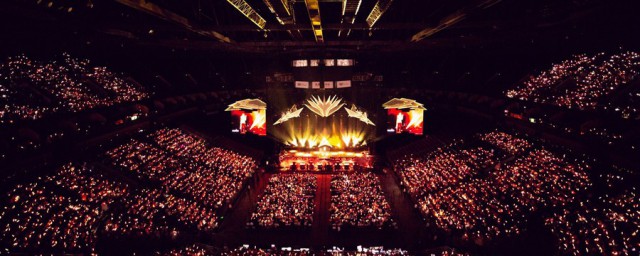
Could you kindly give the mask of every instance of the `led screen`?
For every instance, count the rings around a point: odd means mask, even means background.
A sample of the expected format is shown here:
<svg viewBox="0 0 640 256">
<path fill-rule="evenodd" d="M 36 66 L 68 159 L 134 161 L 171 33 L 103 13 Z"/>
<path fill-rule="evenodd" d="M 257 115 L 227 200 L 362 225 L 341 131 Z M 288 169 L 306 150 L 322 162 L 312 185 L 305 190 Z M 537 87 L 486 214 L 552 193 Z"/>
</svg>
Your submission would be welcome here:
<svg viewBox="0 0 640 256">
<path fill-rule="evenodd" d="M 232 132 L 237 133 L 243 134 L 252 133 L 261 136 L 266 136 L 266 109 L 261 109 L 259 110 L 235 110 L 231 111 L 232 119 Z"/>
<path fill-rule="evenodd" d="M 408 133 L 418 135 L 423 135 L 423 121 L 424 109 L 401 109 L 391 108 L 387 109 L 388 117 L 388 127 L 387 131 L 390 133 L 394 133 L 398 134 L 403 133 Z"/>
</svg>

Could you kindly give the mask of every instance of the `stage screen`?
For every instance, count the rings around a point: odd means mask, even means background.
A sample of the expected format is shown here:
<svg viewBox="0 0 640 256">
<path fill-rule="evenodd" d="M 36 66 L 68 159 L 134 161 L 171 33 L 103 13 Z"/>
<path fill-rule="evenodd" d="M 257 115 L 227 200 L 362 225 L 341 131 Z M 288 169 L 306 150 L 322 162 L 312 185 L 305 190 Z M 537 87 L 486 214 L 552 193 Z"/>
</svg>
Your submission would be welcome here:
<svg viewBox="0 0 640 256">
<path fill-rule="evenodd" d="M 267 132 L 266 125 L 266 109 L 261 109 L 259 110 L 232 110 L 231 113 L 232 132 L 241 134 L 252 133 L 261 136 L 266 136 Z"/>
<path fill-rule="evenodd" d="M 422 109 L 400 109 L 392 108 L 387 110 L 388 116 L 388 127 L 387 131 L 390 133 L 394 133 L 398 134 L 403 133 L 408 133 L 418 135 L 423 135 L 423 120 L 424 110 Z"/>
</svg>

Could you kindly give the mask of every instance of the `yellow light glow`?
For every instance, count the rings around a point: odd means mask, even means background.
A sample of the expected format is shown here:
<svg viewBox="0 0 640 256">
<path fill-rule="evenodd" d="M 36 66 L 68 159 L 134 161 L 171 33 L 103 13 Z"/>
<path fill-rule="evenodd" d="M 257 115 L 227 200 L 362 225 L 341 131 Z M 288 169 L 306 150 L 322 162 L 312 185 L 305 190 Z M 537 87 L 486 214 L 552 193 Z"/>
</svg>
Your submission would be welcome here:
<svg viewBox="0 0 640 256">
<path fill-rule="evenodd" d="M 423 122 L 424 111 L 421 109 L 415 109 L 409 111 L 410 122 L 408 123 L 407 127 L 419 127 Z"/>
<path fill-rule="evenodd" d="M 253 122 L 250 128 L 251 129 L 255 128 L 256 127 L 266 127 L 266 111 L 265 109 L 261 109 L 256 111 L 251 112 L 251 114 Z"/>
</svg>

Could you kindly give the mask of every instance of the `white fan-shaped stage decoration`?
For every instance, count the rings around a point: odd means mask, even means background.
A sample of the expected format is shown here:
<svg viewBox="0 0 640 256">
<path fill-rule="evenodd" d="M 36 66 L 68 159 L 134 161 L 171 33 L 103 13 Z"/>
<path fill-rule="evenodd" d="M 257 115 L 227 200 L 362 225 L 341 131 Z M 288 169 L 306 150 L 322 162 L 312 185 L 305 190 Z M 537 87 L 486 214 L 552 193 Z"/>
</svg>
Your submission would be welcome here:
<svg viewBox="0 0 640 256">
<path fill-rule="evenodd" d="M 346 104 L 342 102 L 342 99 L 335 95 L 327 98 L 323 97 L 321 98 L 318 96 L 313 96 L 307 100 L 307 104 L 304 104 L 307 108 L 318 115 L 322 117 L 326 117 L 330 116 L 336 112 Z"/>
</svg>

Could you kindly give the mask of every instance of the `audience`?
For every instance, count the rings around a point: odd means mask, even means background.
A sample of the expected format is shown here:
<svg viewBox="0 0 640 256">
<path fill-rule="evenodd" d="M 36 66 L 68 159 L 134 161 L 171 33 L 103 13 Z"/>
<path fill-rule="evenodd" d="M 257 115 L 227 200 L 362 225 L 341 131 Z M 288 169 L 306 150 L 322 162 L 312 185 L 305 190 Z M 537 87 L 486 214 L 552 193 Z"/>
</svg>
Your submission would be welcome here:
<svg viewBox="0 0 640 256">
<path fill-rule="evenodd" d="M 520 234 L 530 214 L 544 207 L 561 207 L 575 200 L 578 193 L 592 186 L 586 172 L 587 164 L 571 161 L 564 156 L 560 156 L 543 149 L 530 149 L 530 143 L 520 138 L 493 132 L 476 136 L 492 145 L 511 153 L 529 153 L 502 160 L 492 158 L 491 149 L 479 148 L 451 153 L 451 148 L 438 150 L 425 158 L 406 157 L 395 164 L 404 186 L 417 203 L 416 207 L 438 227 L 444 230 L 461 233 L 462 239 L 491 239 L 505 235 Z M 479 173 L 478 169 L 488 167 L 488 173 Z M 476 164 L 479 159 L 481 164 Z"/>
<path fill-rule="evenodd" d="M 532 146 L 529 142 L 525 140 L 511 135 L 507 133 L 503 132 L 494 131 L 494 132 L 485 133 L 478 136 L 480 140 L 490 144 L 508 153 L 511 155 L 515 155 L 523 152 L 527 150 Z"/>
<path fill-rule="evenodd" d="M 257 163 L 252 159 L 224 149 L 207 146 L 204 140 L 194 135 L 188 134 L 178 129 L 162 129 L 149 136 L 158 146 L 149 143 L 132 140 L 111 150 L 106 153 L 112 162 L 136 174 L 141 178 L 161 182 L 162 186 L 177 193 L 183 194 L 204 205 L 213 209 L 219 209 L 229 205 L 238 194 L 246 182 L 254 173 L 257 168 Z"/>
<path fill-rule="evenodd" d="M 156 255 L 167 256 L 198 256 L 215 255 L 212 253 L 207 249 L 201 246 L 196 244 L 193 244 L 188 246 L 180 248 L 177 248 L 164 253 L 156 253 Z"/>
<path fill-rule="evenodd" d="M 606 97 L 620 87 L 638 78 L 640 71 L 640 54 L 633 52 L 624 52 L 619 54 L 610 55 L 600 53 L 590 57 L 585 54 L 575 56 L 558 64 L 552 65 L 551 69 L 542 72 L 536 76 L 532 76 L 516 88 L 508 91 L 506 95 L 511 98 L 555 105 L 568 108 L 589 109 L 599 108 L 604 109 L 612 105 L 616 105 L 615 100 Z M 616 111 L 621 111 L 622 115 L 637 114 L 638 102 L 628 101 L 626 106 L 617 106 Z"/>
<path fill-rule="evenodd" d="M 230 250 L 223 250 L 219 255 L 230 256 L 270 256 L 268 255 L 277 256 L 304 256 L 311 255 L 330 256 L 328 255 L 337 256 L 391 256 L 412 255 L 408 252 L 401 249 L 385 249 L 381 247 L 362 247 L 357 251 L 350 251 L 343 248 L 334 247 L 325 251 L 312 250 L 308 249 L 287 249 L 287 250 L 275 248 L 267 249 L 263 249 L 247 246 L 242 247 Z M 459 255 L 457 254 L 441 254 L 444 255 Z"/>
<path fill-rule="evenodd" d="M 89 60 L 76 59 L 65 53 L 60 61 L 41 62 L 32 60 L 25 56 L 19 56 L 7 59 L 4 63 L 0 64 L 0 122 L 14 122 L 18 120 L 42 118 L 44 115 L 62 110 L 76 112 L 98 107 L 109 106 L 120 103 L 137 101 L 150 97 L 139 85 L 114 73 L 103 67 L 91 67 Z"/>
<path fill-rule="evenodd" d="M 420 157 L 409 156 L 401 160 L 396 163 L 396 169 L 403 171 L 399 172 L 402 184 L 408 189 L 411 194 L 417 197 L 422 197 L 427 193 L 433 191 L 438 190 L 466 179 L 477 174 L 480 169 L 490 166 L 496 163 L 498 159 L 492 150 L 479 147 L 474 147 L 458 150 L 455 145 L 444 148 L 439 148 L 434 152 L 426 156 Z"/>
<path fill-rule="evenodd" d="M 275 228 L 284 227 L 311 227 L 313 220 L 314 204 L 317 182 L 315 175 L 309 174 L 277 174 L 270 177 L 266 188 L 264 194 L 258 202 L 256 211 L 252 214 L 249 224 L 248 222 L 249 227 Z"/>
<path fill-rule="evenodd" d="M 370 173 L 353 173 L 355 174 L 333 175 L 331 182 L 331 208 L 330 208 L 332 228 L 339 231 L 343 226 L 358 227 L 371 227 L 382 228 L 389 225 L 392 225 L 390 205 L 384 196 L 378 177 L 374 174 Z"/>
<path fill-rule="evenodd" d="M 580 202 L 576 209 L 564 209 L 553 214 L 545 220 L 545 224 L 549 227 L 558 240 L 558 249 L 560 253 L 568 255 L 637 255 L 640 251 L 640 239 L 638 235 L 640 231 L 640 197 L 634 192 L 630 191 L 620 196 L 613 197 L 607 196 L 584 202 Z"/>
</svg>

